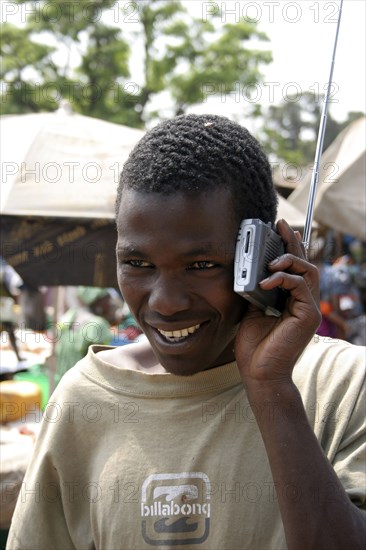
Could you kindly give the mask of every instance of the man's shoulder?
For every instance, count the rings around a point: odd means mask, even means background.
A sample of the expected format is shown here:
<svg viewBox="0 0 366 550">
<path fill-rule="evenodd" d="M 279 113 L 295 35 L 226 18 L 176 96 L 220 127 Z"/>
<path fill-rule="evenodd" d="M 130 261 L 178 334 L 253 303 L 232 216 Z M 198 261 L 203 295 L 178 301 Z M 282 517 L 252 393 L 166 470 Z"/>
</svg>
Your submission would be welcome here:
<svg viewBox="0 0 366 550">
<path fill-rule="evenodd" d="M 309 390 L 316 391 L 321 391 L 327 393 L 341 390 L 352 385 L 359 388 L 362 384 L 365 377 L 365 370 L 366 348 L 362 346 L 357 346 L 344 341 L 315 335 L 302 354 L 298 361 L 294 370 L 294 381 L 301 391 Z"/>
<path fill-rule="evenodd" d="M 336 339 L 329 337 L 325 337 L 315 334 L 305 349 L 298 362 L 300 364 L 305 361 L 313 360 L 314 361 L 322 364 L 329 361 L 345 361 L 349 364 L 357 364 L 361 363 L 365 364 L 365 355 L 366 347 L 355 345 L 340 339 Z"/>
</svg>

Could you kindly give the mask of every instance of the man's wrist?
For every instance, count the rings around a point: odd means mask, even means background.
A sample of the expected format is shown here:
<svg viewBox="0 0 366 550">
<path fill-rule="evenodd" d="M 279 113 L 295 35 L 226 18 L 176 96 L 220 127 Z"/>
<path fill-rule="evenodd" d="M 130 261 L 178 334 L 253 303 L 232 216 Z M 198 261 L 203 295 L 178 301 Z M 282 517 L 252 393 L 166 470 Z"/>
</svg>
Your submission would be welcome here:
<svg viewBox="0 0 366 550">
<path fill-rule="evenodd" d="M 257 381 L 246 384 L 246 390 L 249 402 L 258 423 L 283 421 L 291 423 L 298 422 L 306 419 L 306 416 L 301 396 L 297 387 L 292 379 L 289 381 Z"/>
</svg>

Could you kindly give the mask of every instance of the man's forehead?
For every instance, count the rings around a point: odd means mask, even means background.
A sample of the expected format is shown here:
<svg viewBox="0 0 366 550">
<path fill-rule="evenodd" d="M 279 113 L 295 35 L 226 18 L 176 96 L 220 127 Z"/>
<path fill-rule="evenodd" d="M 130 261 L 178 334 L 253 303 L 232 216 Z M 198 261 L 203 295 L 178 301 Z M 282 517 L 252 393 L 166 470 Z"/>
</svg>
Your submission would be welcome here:
<svg viewBox="0 0 366 550">
<path fill-rule="evenodd" d="M 166 193 L 153 191 L 130 188 L 125 188 L 122 193 L 121 198 L 125 208 L 138 205 L 146 205 L 154 203 L 170 203 L 178 205 L 188 202 L 199 202 L 203 205 L 205 202 L 214 203 L 221 205 L 225 202 L 229 201 L 231 205 L 225 204 L 226 209 L 230 206 L 233 209 L 233 202 L 231 190 L 223 185 L 210 188 L 202 188 L 202 190 L 194 191 L 184 190 L 184 188 L 174 191 L 170 191 Z"/>
<path fill-rule="evenodd" d="M 203 256 L 220 257 L 232 255 L 235 249 L 235 243 L 229 243 L 221 241 L 206 241 L 208 242 L 191 243 L 187 242 L 185 246 L 180 242 L 179 251 L 180 256 L 188 259 Z M 160 243 L 153 240 L 151 241 L 142 238 L 134 241 L 130 241 L 122 235 L 119 239 L 117 245 L 117 252 L 126 256 L 131 255 L 143 257 L 148 250 L 151 250 L 151 245 L 154 244 L 159 248 L 161 248 Z M 175 242 L 172 241 L 172 248 L 176 249 Z"/>
</svg>

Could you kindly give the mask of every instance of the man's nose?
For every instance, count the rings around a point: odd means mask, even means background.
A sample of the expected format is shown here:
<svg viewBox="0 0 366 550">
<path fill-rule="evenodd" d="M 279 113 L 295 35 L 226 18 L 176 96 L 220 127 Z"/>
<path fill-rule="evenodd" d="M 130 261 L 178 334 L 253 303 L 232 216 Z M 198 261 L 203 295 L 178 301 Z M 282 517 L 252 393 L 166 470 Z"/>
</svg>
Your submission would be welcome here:
<svg viewBox="0 0 366 550">
<path fill-rule="evenodd" d="M 158 279 L 156 280 L 149 297 L 149 306 L 151 310 L 165 317 L 172 316 L 180 312 L 188 310 L 192 305 L 191 296 L 184 282 L 174 275 L 160 275 Z"/>
</svg>

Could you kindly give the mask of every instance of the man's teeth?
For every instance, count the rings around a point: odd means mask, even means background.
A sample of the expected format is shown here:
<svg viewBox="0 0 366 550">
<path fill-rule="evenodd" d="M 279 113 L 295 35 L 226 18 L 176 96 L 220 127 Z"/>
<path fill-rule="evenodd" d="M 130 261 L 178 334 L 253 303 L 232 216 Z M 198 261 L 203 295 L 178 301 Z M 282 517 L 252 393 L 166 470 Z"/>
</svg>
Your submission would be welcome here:
<svg viewBox="0 0 366 550">
<path fill-rule="evenodd" d="M 165 337 L 169 339 L 177 339 L 186 337 L 190 334 L 192 334 L 198 330 L 200 326 L 199 324 L 194 326 L 178 330 L 170 331 L 166 331 L 158 329 L 159 332 Z"/>
</svg>

